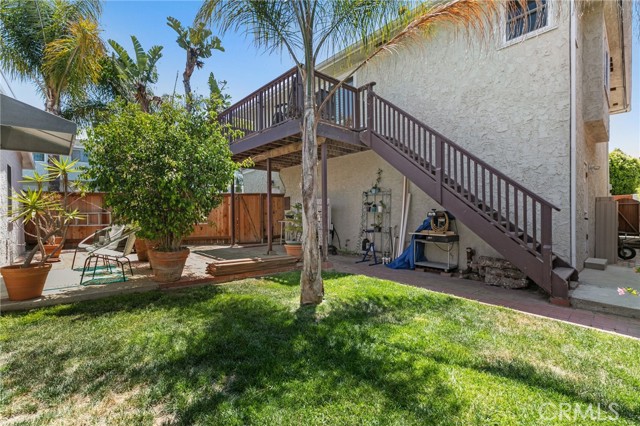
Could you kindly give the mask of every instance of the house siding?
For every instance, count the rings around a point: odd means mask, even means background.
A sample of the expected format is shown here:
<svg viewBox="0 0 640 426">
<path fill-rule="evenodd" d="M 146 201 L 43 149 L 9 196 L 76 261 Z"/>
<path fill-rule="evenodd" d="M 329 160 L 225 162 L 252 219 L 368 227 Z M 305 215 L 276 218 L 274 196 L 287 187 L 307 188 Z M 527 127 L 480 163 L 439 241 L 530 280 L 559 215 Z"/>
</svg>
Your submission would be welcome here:
<svg viewBox="0 0 640 426">
<path fill-rule="evenodd" d="M 551 29 L 531 38 L 507 47 L 496 37 L 474 42 L 450 28 L 437 28 L 427 41 L 413 42 L 375 59 L 355 75 L 357 85 L 376 81 L 375 91 L 526 187 L 559 207 L 562 211 L 554 213 L 554 251 L 565 259 L 570 260 L 570 101 L 570 58 L 569 51 L 570 25 L 568 7 L 558 11 Z M 361 203 L 358 194 L 370 187 L 378 167 L 386 171 L 383 185 L 393 191 L 394 215 L 391 222 L 398 225 L 400 218 L 402 176 L 373 153 L 363 153 L 329 161 L 329 195 L 333 208 L 332 217 L 338 231 L 357 241 Z M 420 224 L 431 208 L 443 208 L 413 186 L 408 232 Z M 458 222 L 461 239 L 461 252 L 467 247 L 472 247 L 481 255 L 498 255 L 491 247 Z M 299 170 L 282 170 L 281 175 L 287 189 L 299 188 Z M 339 178 L 343 183 L 333 183 Z M 464 265 L 464 255 L 459 263 Z"/>
</svg>

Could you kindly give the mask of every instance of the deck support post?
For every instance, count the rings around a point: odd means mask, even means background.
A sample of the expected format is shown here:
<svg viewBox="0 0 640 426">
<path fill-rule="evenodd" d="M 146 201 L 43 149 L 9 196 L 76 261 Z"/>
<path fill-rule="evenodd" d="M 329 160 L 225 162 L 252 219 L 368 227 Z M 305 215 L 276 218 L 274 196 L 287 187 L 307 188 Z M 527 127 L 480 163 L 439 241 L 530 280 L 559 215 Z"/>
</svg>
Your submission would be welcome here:
<svg viewBox="0 0 640 426">
<path fill-rule="evenodd" d="M 230 246 L 234 246 L 236 242 L 236 237 L 235 233 L 236 223 L 235 199 L 235 174 L 231 183 L 230 198 Z"/>
<path fill-rule="evenodd" d="M 327 163 L 328 151 L 327 143 L 323 143 L 321 146 L 322 174 L 322 233 L 321 237 L 322 251 L 322 257 L 324 262 L 328 262 L 328 231 L 329 227 L 328 218 L 328 177 L 327 173 L 328 167 Z"/>
<path fill-rule="evenodd" d="M 273 250 L 272 243 L 273 243 L 272 214 L 273 216 L 272 207 L 272 169 L 271 160 L 269 157 L 266 161 L 267 171 L 267 241 L 267 254 L 272 254 Z"/>
</svg>

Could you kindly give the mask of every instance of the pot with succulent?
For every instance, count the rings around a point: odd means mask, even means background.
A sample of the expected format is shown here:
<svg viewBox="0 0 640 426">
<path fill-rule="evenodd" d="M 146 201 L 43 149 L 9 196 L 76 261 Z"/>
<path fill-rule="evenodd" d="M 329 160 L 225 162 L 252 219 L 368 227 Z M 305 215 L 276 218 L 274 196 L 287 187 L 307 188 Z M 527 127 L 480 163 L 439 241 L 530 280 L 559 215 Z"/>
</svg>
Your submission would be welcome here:
<svg viewBox="0 0 640 426">
<path fill-rule="evenodd" d="M 110 113 L 107 119 L 90 130 L 85 146 L 92 167 L 87 171 L 91 188 L 106 190 L 105 201 L 115 215 L 127 223 L 136 223 L 141 230 L 136 234 L 149 242 L 147 252 L 154 274 L 153 279 L 160 282 L 174 282 L 180 279 L 190 251 L 181 241 L 193 231 L 195 224 L 203 221 L 222 200 L 222 194 L 232 180 L 237 164 L 232 161 L 226 131 L 216 118 L 216 105 L 208 102 L 196 102 L 190 112 L 180 101 L 162 103 L 153 113 L 143 112 L 138 105 L 116 102 L 110 106 Z"/>
<path fill-rule="evenodd" d="M 48 174 L 44 175 L 35 174 L 26 180 L 35 184 L 38 189 L 28 189 L 15 194 L 10 198 L 14 207 L 9 213 L 11 221 L 19 221 L 23 223 L 26 232 L 36 239 L 36 246 L 26 254 L 22 264 L 7 266 L 0 268 L 0 272 L 4 280 L 10 300 L 26 300 L 41 296 L 51 265 L 47 262 L 53 255 L 61 250 L 64 245 L 68 228 L 75 220 L 83 218 L 77 209 L 72 209 L 69 204 L 69 174 L 79 172 L 75 167 L 77 161 L 66 158 L 54 159 L 47 167 Z M 62 193 L 51 193 L 43 191 L 42 184 L 47 181 L 60 178 Z M 41 254 L 36 262 L 37 253 Z"/>
<path fill-rule="evenodd" d="M 287 220 L 285 228 L 287 237 L 284 247 L 287 254 L 299 260 L 302 256 L 302 247 L 301 238 L 303 230 L 302 225 L 302 203 L 296 203 L 291 210 L 285 212 L 285 219 Z"/>
</svg>

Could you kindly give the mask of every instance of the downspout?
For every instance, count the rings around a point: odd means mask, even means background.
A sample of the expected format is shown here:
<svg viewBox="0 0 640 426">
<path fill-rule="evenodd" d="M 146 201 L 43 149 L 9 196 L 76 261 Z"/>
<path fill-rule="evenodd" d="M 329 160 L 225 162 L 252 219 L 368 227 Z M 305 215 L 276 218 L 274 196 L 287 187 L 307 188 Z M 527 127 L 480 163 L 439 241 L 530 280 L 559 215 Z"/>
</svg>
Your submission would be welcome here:
<svg viewBox="0 0 640 426">
<path fill-rule="evenodd" d="M 576 200 L 577 184 L 577 118 L 577 107 L 576 103 L 577 97 L 577 90 L 576 86 L 577 74 L 577 45 L 577 13 L 575 0 L 571 0 L 570 5 L 570 104 L 570 258 L 571 265 L 577 268 L 576 229 L 576 214 L 577 204 Z"/>
</svg>

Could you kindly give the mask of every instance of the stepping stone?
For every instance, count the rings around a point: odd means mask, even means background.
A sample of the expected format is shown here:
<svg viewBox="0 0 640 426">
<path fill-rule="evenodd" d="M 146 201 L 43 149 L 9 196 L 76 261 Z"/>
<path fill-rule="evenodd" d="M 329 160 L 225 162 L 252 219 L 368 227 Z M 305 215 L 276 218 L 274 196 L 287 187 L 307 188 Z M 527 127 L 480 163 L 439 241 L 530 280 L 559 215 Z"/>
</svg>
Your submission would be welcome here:
<svg viewBox="0 0 640 426">
<path fill-rule="evenodd" d="M 607 259 L 597 258 L 589 258 L 585 260 L 584 265 L 585 268 L 600 270 L 605 270 L 607 266 L 608 262 L 608 260 Z"/>
</svg>

